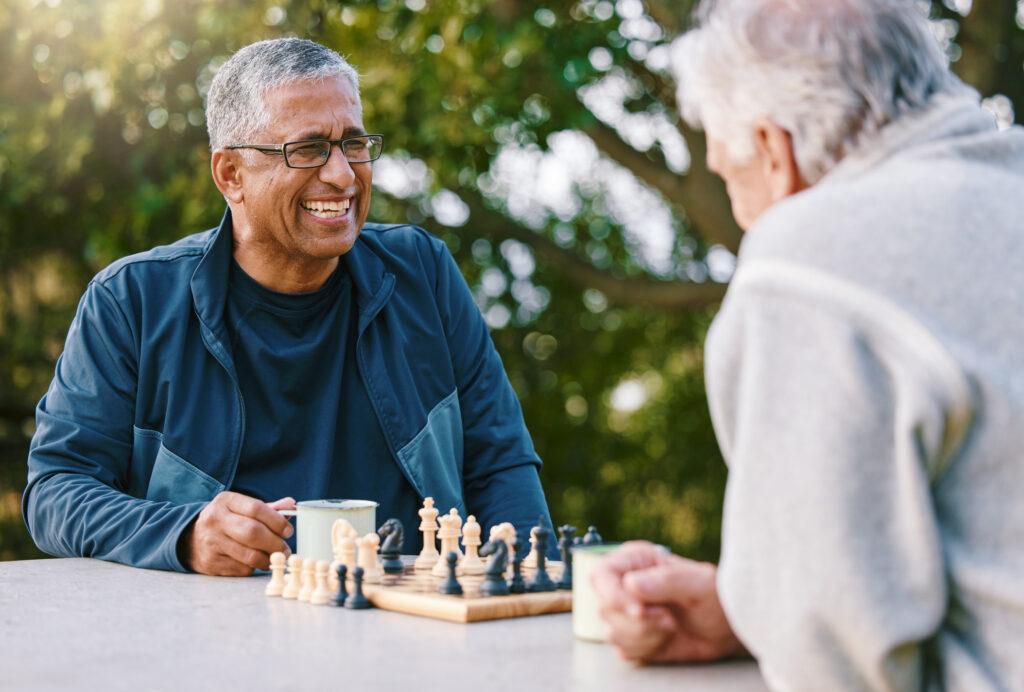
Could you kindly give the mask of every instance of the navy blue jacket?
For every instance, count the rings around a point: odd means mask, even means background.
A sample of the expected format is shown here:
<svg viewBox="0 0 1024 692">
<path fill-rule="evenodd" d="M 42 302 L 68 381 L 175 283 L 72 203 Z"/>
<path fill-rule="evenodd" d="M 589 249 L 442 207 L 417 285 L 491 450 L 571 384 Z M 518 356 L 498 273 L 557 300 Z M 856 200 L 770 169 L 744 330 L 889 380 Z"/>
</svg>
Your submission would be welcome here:
<svg viewBox="0 0 1024 692">
<path fill-rule="evenodd" d="M 71 328 L 51 386 L 38 405 L 22 508 L 28 529 L 40 549 L 58 556 L 92 556 L 142 567 L 184 570 L 176 551 L 178 537 L 210 499 L 233 484 L 245 433 L 244 407 L 223 318 L 232 251 L 231 216 L 227 213 L 219 228 L 119 260 L 99 273 L 88 285 Z M 396 463 L 420 496 L 433 496 L 439 508 L 457 507 L 462 515 L 473 512 L 484 527 L 510 520 L 522 531 L 548 512 L 537 472 L 541 465 L 524 424 L 521 410 L 471 293 L 444 243 L 416 227 L 366 224 L 357 243 L 343 258 L 356 294 L 358 333 L 354 357 L 392 456 L 377 463 Z"/>
</svg>

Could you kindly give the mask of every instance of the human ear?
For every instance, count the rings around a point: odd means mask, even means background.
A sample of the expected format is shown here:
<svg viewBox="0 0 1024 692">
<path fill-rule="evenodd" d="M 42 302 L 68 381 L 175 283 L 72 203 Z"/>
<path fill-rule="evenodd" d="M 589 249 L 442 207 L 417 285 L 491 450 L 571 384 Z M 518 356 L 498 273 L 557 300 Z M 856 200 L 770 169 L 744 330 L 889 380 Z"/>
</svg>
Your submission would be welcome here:
<svg viewBox="0 0 1024 692">
<path fill-rule="evenodd" d="M 242 203 L 244 196 L 242 188 L 242 177 L 243 171 L 236 152 L 222 149 L 218 149 L 213 152 L 211 159 L 211 168 L 213 180 L 221 193 L 227 201 L 237 204 Z"/>
<path fill-rule="evenodd" d="M 791 136 L 789 132 L 775 123 L 765 118 L 759 118 L 754 124 L 754 144 L 761 164 L 762 172 L 772 203 L 796 193 L 808 186 L 802 177 L 796 160 Z"/>
</svg>

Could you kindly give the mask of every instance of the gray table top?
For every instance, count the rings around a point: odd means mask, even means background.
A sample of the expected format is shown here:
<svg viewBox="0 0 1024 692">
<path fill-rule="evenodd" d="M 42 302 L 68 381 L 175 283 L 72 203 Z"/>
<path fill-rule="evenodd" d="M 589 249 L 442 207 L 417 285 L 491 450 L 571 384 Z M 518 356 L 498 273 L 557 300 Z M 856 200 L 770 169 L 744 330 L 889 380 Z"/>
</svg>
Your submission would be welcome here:
<svg viewBox="0 0 1024 692">
<path fill-rule="evenodd" d="M 379 610 L 348 611 L 263 596 L 267 577 L 218 578 L 143 570 L 90 559 L 60 559 L 0 563 L 0 689 L 252 689 L 311 690 L 322 685 L 369 690 L 529 690 L 766 690 L 754 662 L 732 662 L 712 665 L 639 667 L 621 661 L 609 646 L 574 640 L 568 613 L 462 625 Z"/>
</svg>

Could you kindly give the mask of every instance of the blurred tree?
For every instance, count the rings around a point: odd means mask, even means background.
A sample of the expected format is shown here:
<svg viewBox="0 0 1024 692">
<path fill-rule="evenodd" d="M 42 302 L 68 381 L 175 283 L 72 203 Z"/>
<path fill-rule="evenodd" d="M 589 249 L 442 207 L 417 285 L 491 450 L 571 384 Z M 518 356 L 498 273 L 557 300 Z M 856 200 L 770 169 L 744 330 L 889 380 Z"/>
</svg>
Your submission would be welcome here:
<svg viewBox="0 0 1024 692">
<path fill-rule="evenodd" d="M 256 1 L 0 0 L 0 166 L 0 439 L 15 443 L 0 475 L 0 559 L 27 554 L 16 508 L 33 405 L 48 384 L 78 297 L 92 273 L 114 259 L 216 224 L 224 206 L 209 178 L 202 100 L 216 67 L 234 50 L 254 40 L 285 35 L 309 37 L 338 49 L 361 70 L 366 127 L 386 135 L 387 157 L 378 163 L 372 219 L 422 223 L 448 242 L 475 292 L 520 398 L 545 465 L 544 480 L 557 520 L 599 525 L 606 538 L 648 537 L 695 556 L 714 559 L 718 549 L 718 518 L 725 475 L 704 404 L 701 343 L 740 240 L 721 183 L 703 167 L 704 139 L 678 121 L 668 69 L 668 44 L 680 32 L 691 3 L 662 0 L 555 0 L 542 4 L 500 0 Z M 1024 99 L 1024 7 L 1013 0 L 948 0 L 930 5 L 935 26 L 958 70 L 987 96 L 987 104 L 1006 122 L 1022 118 Z"/>
</svg>

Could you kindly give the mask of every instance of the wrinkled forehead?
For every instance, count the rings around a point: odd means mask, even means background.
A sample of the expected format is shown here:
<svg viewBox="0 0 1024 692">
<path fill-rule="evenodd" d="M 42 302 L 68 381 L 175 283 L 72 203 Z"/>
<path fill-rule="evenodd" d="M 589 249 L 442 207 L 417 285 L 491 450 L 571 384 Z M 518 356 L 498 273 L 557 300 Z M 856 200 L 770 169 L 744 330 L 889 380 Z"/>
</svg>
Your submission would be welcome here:
<svg viewBox="0 0 1024 692">
<path fill-rule="evenodd" d="M 269 117 L 265 131 L 267 135 L 290 140 L 314 138 L 336 139 L 357 134 L 365 134 L 360 97 L 353 85 L 343 76 L 299 81 L 270 88 L 264 95 L 264 106 Z"/>
</svg>

